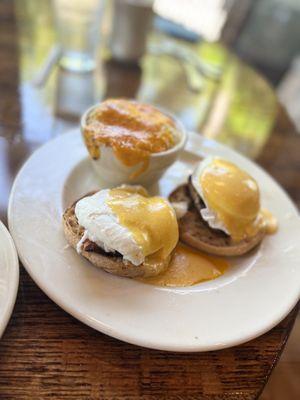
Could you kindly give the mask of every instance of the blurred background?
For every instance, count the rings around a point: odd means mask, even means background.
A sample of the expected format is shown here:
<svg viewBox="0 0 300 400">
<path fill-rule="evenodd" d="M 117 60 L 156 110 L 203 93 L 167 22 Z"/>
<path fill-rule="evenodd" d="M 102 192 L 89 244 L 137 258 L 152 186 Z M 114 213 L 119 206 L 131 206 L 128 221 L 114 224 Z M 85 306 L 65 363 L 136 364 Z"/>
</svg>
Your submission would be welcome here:
<svg viewBox="0 0 300 400">
<path fill-rule="evenodd" d="M 165 107 L 178 115 L 189 129 L 199 131 L 208 136 L 228 144 L 251 157 L 256 157 L 267 139 L 273 124 L 277 105 L 276 98 L 267 81 L 273 84 L 284 102 L 296 124 L 300 125 L 300 113 L 296 107 L 298 92 L 297 84 L 300 73 L 300 60 L 298 56 L 300 45 L 300 3 L 296 0 L 185 0 L 84 0 L 17 0 L 15 4 L 19 38 L 23 107 L 23 116 L 26 139 L 42 142 L 76 123 L 81 113 L 90 105 L 108 96 L 133 97 Z M 266 79 L 252 69 L 240 59 L 256 67 Z M 43 130 L 39 124 L 42 117 Z M 36 114 L 36 119 L 32 118 L 32 113 Z"/>
<path fill-rule="evenodd" d="M 43 142 L 77 125 L 81 114 L 87 107 L 107 97 L 128 97 L 162 106 L 177 115 L 188 128 L 225 143 L 252 158 L 257 158 L 268 139 L 275 121 L 279 98 L 287 109 L 296 126 L 300 127 L 300 1 L 295 0 L 63 0 L 15 0 L 16 27 L 18 31 L 17 42 L 20 68 L 18 72 L 22 107 L 12 111 L 22 113 L 22 130 L 12 138 L 15 142 L 13 158 L 22 160 Z M 260 399 L 298 399 L 300 395 L 299 373 L 300 369 L 300 324 L 297 320 L 296 327 L 282 358 Z M 5 152 L 5 144 L 0 141 L 0 152 Z M 9 194 L 0 194 L 0 207 L 2 200 Z"/>
</svg>

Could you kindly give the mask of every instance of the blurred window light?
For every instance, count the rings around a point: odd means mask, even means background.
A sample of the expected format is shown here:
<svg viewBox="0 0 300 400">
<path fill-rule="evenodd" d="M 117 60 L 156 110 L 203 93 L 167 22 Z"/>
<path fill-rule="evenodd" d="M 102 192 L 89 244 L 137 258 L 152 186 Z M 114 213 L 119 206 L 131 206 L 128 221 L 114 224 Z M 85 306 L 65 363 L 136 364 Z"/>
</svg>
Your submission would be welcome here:
<svg viewBox="0 0 300 400">
<path fill-rule="evenodd" d="M 223 25 L 225 23 L 228 12 L 227 5 L 228 7 L 228 0 L 184 0 L 186 1 L 178 0 L 155 0 L 154 5 L 154 11 L 162 17 L 182 25 L 186 28 L 199 34 L 207 41 L 217 41 L 220 37 Z"/>
</svg>

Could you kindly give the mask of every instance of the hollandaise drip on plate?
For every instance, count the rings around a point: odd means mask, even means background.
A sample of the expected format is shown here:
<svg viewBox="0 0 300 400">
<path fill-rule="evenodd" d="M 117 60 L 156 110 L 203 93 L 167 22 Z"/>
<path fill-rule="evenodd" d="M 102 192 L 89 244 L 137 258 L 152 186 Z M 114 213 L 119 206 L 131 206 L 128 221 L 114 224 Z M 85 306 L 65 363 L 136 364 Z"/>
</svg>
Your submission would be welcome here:
<svg viewBox="0 0 300 400">
<path fill-rule="evenodd" d="M 140 278 L 137 280 L 153 285 L 169 287 L 185 287 L 194 285 L 206 281 L 215 279 L 222 275 L 228 269 L 229 265 L 228 260 L 207 255 L 179 242 L 175 248 L 168 268 L 157 276 L 146 278 Z"/>
</svg>

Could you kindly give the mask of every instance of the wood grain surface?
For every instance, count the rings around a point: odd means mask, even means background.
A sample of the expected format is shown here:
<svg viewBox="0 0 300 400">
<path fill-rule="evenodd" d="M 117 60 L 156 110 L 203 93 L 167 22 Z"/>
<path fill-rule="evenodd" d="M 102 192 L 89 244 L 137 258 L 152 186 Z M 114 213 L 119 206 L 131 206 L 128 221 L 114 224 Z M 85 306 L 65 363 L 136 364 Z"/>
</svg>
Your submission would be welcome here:
<svg viewBox="0 0 300 400">
<path fill-rule="evenodd" d="M 297 312 L 297 307 L 276 327 L 266 334 L 244 345 L 221 351 L 195 354 L 183 354 L 155 351 L 127 344 L 104 335 L 82 324 L 63 311 L 46 296 L 35 284 L 21 266 L 20 285 L 16 304 L 12 318 L 0 343 L 0 399 L 6 399 L 124 399 L 182 399 L 186 400 L 199 399 L 232 399 L 248 400 L 258 398 L 274 366 L 278 360 L 291 331 Z M 6 179 L 0 179 L 0 203 L 1 219 L 5 219 L 8 196 L 13 177 L 23 161 L 35 147 L 25 137 L 24 102 L 20 88 L 18 41 L 13 1 L 0 0 L 0 160 Z M 276 121 L 271 135 L 258 160 L 286 189 L 296 203 L 300 206 L 300 138 L 282 107 L 278 106 Z M 120 79 L 120 66 L 110 61 L 106 66 L 108 73 L 108 93 L 119 95 L 118 86 L 124 86 L 123 93 L 130 97 L 139 83 L 140 69 L 125 67 L 126 81 Z"/>
</svg>

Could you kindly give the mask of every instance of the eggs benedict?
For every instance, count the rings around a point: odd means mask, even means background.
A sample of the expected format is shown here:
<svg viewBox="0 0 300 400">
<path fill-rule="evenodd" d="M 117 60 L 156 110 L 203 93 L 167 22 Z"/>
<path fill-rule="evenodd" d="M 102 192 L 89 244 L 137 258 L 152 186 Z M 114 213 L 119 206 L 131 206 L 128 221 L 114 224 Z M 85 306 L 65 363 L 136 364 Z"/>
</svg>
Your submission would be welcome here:
<svg viewBox="0 0 300 400">
<path fill-rule="evenodd" d="M 172 252 L 177 244 L 179 235 L 176 215 L 168 200 L 158 196 L 150 197 L 142 187 L 125 185 L 112 189 L 104 189 L 80 199 L 71 207 L 66 210 L 63 217 L 63 222 L 65 234 L 70 244 L 83 256 L 88 259 L 95 265 L 117 275 L 134 277 L 141 276 L 153 276 L 158 274 L 168 267 Z"/>
<path fill-rule="evenodd" d="M 178 216 L 181 240 L 201 250 L 214 254 L 231 256 L 244 254 L 258 244 L 263 238 L 266 233 L 273 233 L 277 228 L 276 220 L 270 214 L 261 209 L 259 188 L 257 183 L 248 173 L 229 161 L 215 157 L 208 157 L 198 164 L 190 178 L 188 184 L 180 187 L 171 194 L 170 201 L 174 204 L 175 210 L 180 209 L 182 214 Z M 182 215 L 184 204 L 187 211 Z"/>
</svg>

